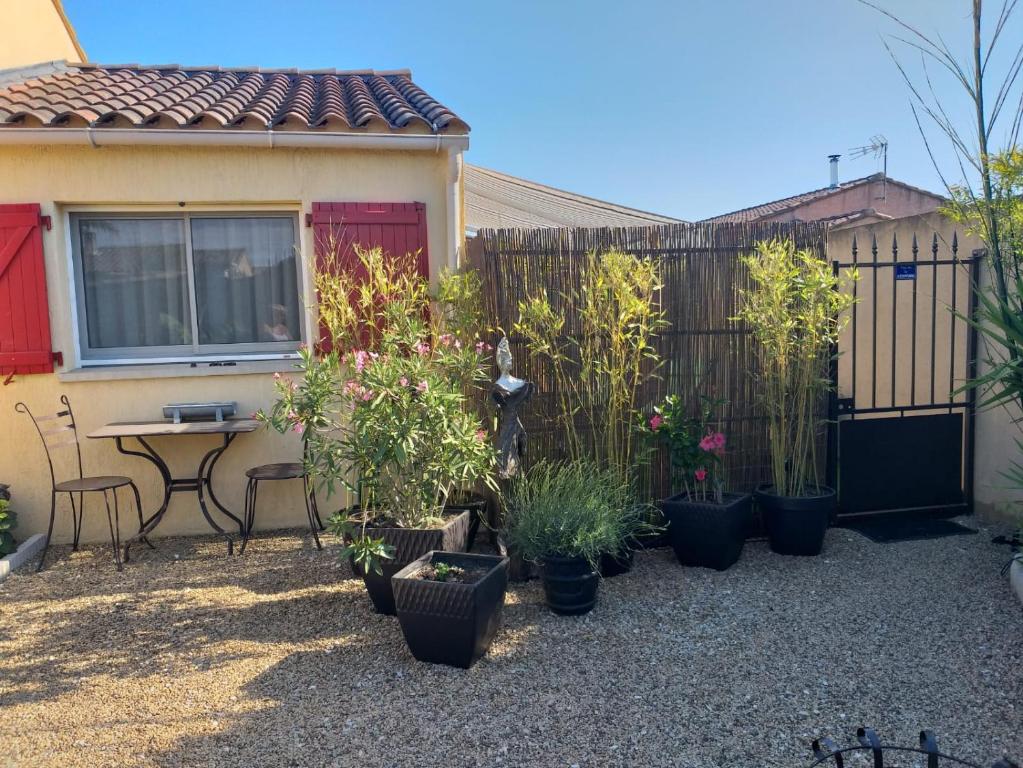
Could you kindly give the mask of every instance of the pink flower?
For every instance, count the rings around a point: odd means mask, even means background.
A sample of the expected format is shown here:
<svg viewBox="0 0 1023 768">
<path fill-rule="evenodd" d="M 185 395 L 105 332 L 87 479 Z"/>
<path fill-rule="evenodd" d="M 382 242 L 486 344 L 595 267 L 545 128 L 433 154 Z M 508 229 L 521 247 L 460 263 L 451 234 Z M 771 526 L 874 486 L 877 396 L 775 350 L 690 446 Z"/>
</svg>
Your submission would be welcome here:
<svg viewBox="0 0 1023 768">
<path fill-rule="evenodd" d="M 293 427 L 293 431 L 297 433 L 302 433 L 304 430 L 304 425 L 300 422 L 296 422 Z"/>
<path fill-rule="evenodd" d="M 428 390 L 428 384 L 426 380 L 421 380 L 416 386 L 417 392 L 421 394 L 424 393 Z"/>
<path fill-rule="evenodd" d="M 656 413 L 649 419 L 649 426 L 652 431 L 657 431 L 663 423 L 663 419 L 661 415 Z"/>
<path fill-rule="evenodd" d="M 409 386 L 409 381 L 407 377 L 403 376 L 399 379 L 399 383 L 402 387 L 406 387 Z"/>
<path fill-rule="evenodd" d="M 712 452 L 721 456 L 724 452 L 724 447 L 726 439 L 723 433 L 719 432 L 709 433 L 700 441 L 699 445 L 700 449 L 706 452 Z"/>
<path fill-rule="evenodd" d="M 419 342 L 415 345 L 414 349 L 418 355 L 423 356 L 429 355 L 431 349 L 429 345 L 423 342 Z"/>
<path fill-rule="evenodd" d="M 478 441 L 483 442 L 487 439 L 487 433 L 481 429 L 476 432 L 476 437 Z"/>
<path fill-rule="evenodd" d="M 282 378 L 280 372 L 275 372 L 274 371 L 273 376 L 274 381 L 278 381 Z"/>
<path fill-rule="evenodd" d="M 359 389 L 360 385 L 356 381 L 352 380 L 347 380 L 343 386 L 343 391 L 346 395 L 351 396 L 357 393 Z"/>
<path fill-rule="evenodd" d="M 362 349 L 354 353 L 354 356 L 356 371 L 361 373 L 364 369 L 370 357 L 368 353 Z"/>
<path fill-rule="evenodd" d="M 362 393 L 361 398 L 365 403 L 372 399 L 373 395 L 372 390 L 365 390 Z"/>
<path fill-rule="evenodd" d="M 707 470 L 702 468 L 695 470 L 694 476 L 697 482 L 705 482 L 707 475 Z"/>
<path fill-rule="evenodd" d="M 451 345 L 455 340 L 453 335 L 449 333 L 445 333 L 439 337 L 439 341 L 442 345 L 447 346 Z"/>
<path fill-rule="evenodd" d="M 489 344 L 482 341 L 478 341 L 475 346 L 476 354 L 483 354 L 489 352 L 494 348 Z"/>
</svg>

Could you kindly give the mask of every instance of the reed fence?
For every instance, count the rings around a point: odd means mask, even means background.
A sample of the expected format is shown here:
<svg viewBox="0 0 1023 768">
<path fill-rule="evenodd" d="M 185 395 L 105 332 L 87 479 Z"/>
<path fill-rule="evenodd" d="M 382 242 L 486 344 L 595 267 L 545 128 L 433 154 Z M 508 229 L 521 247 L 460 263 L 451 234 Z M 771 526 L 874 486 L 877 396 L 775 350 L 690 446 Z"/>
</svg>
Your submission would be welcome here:
<svg viewBox="0 0 1023 768">
<path fill-rule="evenodd" d="M 580 255 L 616 249 L 659 261 L 662 283 L 660 301 L 670 325 L 659 337 L 657 347 L 663 362 L 656 378 L 640 393 L 640 402 L 648 406 L 671 392 L 686 398 L 695 409 L 700 394 L 728 401 L 720 411 L 728 441 L 727 463 L 731 488 L 749 490 L 767 478 L 768 466 L 766 424 L 758 412 L 754 378 L 748 374 L 756 364 L 749 330 L 732 320 L 738 310 L 739 291 L 749 285 L 748 274 L 739 257 L 764 238 L 792 238 L 798 246 L 825 256 L 827 227 L 820 223 L 752 223 L 748 224 L 685 224 L 644 228 L 517 229 L 481 230 L 470 245 L 469 260 L 480 272 L 484 291 L 484 305 L 491 325 L 507 333 L 515 359 L 514 374 L 537 384 L 537 393 L 523 415 L 531 458 L 563 456 L 552 373 L 542 360 L 532 359 L 513 330 L 521 301 L 544 291 L 555 305 L 579 280 Z M 660 498 L 672 492 L 671 474 L 663 456 L 654 456 L 645 477 L 652 498 Z"/>
</svg>

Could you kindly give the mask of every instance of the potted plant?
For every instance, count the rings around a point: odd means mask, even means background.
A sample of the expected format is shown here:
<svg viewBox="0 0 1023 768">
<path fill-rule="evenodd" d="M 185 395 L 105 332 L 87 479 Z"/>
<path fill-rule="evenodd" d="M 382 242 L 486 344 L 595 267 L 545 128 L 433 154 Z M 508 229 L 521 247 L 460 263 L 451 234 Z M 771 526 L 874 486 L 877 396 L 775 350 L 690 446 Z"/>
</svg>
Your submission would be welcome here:
<svg viewBox="0 0 1023 768">
<path fill-rule="evenodd" d="M 674 475 L 680 479 L 684 491 L 662 501 L 660 505 L 668 524 L 669 540 L 681 565 L 707 567 L 724 571 L 737 561 L 741 553 L 752 512 L 752 497 L 748 494 L 725 492 L 725 466 L 724 462 L 726 438 L 718 423 L 714 423 L 713 411 L 723 402 L 701 397 L 700 416 L 695 418 L 688 415 L 685 405 L 677 395 L 668 395 L 660 406 L 656 406 L 646 425 L 654 442 L 667 448 Z"/>
<path fill-rule="evenodd" d="M 595 606 L 600 579 L 599 568 L 601 556 L 607 552 L 617 553 L 646 528 L 646 505 L 636 504 L 630 484 L 612 469 L 601 469 L 586 460 L 563 463 L 539 462 L 514 482 L 507 496 L 506 540 L 523 558 L 539 564 L 547 605 L 553 611 L 567 616 L 588 613 Z"/>
<path fill-rule="evenodd" d="M 391 579 L 397 615 L 408 647 L 417 660 L 468 668 L 485 654 L 501 625 L 502 611 L 508 580 L 508 559 L 500 556 L 431 551 L 400 570 Z"/>
<path fill-rule="evenodd" d="M 17 546 L 12 531 L 16 524 L 17 518 L 16 514 L 10 507 L 9 495 L 6 492 L 6 486 L 0 485 L 0 558 L 17 551 Z"/>
<path fill-rule="evenodd" d="M 478 485 L 496 490 L 494 450 L 478 416 L 466 404 L 465 380 L 485 377 L 483 363 L 487 350 L 483 342 L 466 346 L 443 329 L 444 312 L 431 312 L 427 279 L 417 272 L 415 255 L 402 257 L 356 248 L 354 261 L 331 257 L 332 249 L 317 263 L 315 276 L 320 300 L 320 314 L 333 348 L 328 352 L 300 349 L 300 381 L 277 380 L 278 398 L 271 412 L 260 416 L 280 430 L 293 429 L 303 433 L 310 473 L 330 493 L 342 488 L 355 496 L 358 503 L 333 516 L 328 527 L 345 542 L 341 554 L 363 577 L 376 611 L 389 614 L 395 613 L 391 576 L 430 550 L 465 551 L 472 515 L 466 508 L 447 508 L 452 494 Z"/>
<path fill-rule="evenodd" d="M 543 362 L 555 391 L 554 414 L 566 460 L 587 461 L 600 470 L 610 470 L 632 482 L 643 457 L 634 427 L 644 386 L 655 378 L 662 362 L 656 350 L 657 335 L 668 325 L 660 300 L 661 282 L 659 261 L 613 249 L 602 253 L 590 252 L 570 264 L 574 274 L 564 282 L 572 287 L 554 298 L 541 288 L 519 304 L 519 318 L 513 328 L 532 358 Z M 640 543 L 631 537 L 625 547 L 602 553 L 601 571 L 609 577 L 630 569 L 633 551 Z M 655 507 L 641 506 L 651 516 L 644 522 L 651 522 L 659 515 Z M 658 528 L 649 524 L 649 532 Z"/>
<path fill-rule="evenodd" d="M 825 533 L 837 505 L 836 492 L 820 482 L 817 446 L 823 429 L 825 400 L 832 386 L 830 367 L 845 317 L 844 312 L 854 301 L 828 263 L 808 250 L 797 250 L 791 241 L 774 240 L 758 243 L 754 253 L 743 258 L 752 286 L 741 290 L 741 308 L 738 319 L 744 322 L 754 338 L 758 368 L 753 372 L 768 425 L 771 480 L 754 491 L 773 552 L 792 555 L 817 555 L 822 550 Z M 849 271 L 846 279 L 856 280 L 856 271 Z"/>
</svg>

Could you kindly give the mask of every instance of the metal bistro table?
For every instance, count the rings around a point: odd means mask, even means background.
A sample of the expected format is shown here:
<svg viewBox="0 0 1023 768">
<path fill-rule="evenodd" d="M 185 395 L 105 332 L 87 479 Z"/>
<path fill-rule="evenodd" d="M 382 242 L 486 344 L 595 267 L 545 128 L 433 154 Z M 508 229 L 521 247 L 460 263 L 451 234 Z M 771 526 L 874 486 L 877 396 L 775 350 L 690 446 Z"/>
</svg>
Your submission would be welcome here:
<svg viewBox="0 0 1023 768">
<path fill-rule="evenodd" d="M 160 508 L 142 524 L 138 533 L 124 544 L 124 561 L 128 562 L 130 544 L 143 539 L 156 528 L 167 511 L 172 494 L 178 492 L 195 491 L 203 514 L 212 529 L 226 539 L 229 555 L 233 553 L 233 539 L 211 516 L 207 503 L 207 497 L 219 511 L 235 522 L 243 534 L 243 522 L 219 501 L 212 488 L 212 476 L 217 461 L 239 434 L 254 432 L 262 425 L 254 419 L 241 418 L 218 421 L 198 421 L 175 423 L 163 421 L 118 422 L 109 424 L 88 434 L 90 439 L 114 439 L 119 453 L 145 459 L 155 465 L 164 482 L 164 497 Z M 221 435 L 222 442 L 202 457 L 195 477 L 175 478 L 167 464 L 150 443 L 148 438 L 187 435 Z M 143 450 L 130 450 L 124 446 L 124 438 L 134 438 Z"/>
</svg>

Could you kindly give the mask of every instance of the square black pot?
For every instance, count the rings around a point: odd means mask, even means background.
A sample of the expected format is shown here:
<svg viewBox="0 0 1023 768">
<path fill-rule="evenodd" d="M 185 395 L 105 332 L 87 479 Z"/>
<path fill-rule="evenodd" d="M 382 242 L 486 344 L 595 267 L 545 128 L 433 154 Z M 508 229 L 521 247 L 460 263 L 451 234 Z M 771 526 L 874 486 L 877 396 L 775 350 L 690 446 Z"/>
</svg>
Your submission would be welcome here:
<svg viewBox="0 0 1023 768">
<path fill-rule="evenodd" d="M 729 494 L 725 493 L 722 504 L 706 501 L 691 500 L 686 494 L 680 494 L 661 501 L 661 506 L 668 524 L 668 534 L 677 558 L 682 565 L 712 568 L 718 570 L 726 570 L 738 560 L 745 542 L 746 531 L 752 514 L 752 497 L 748 494 Z"/>
<path fill-rule="evenodd" d="M 501 625 L 502 612 L 508 580 L 508 558 L 498 556 L 432 551 L 398 571 L 391 579 L 397 615 L 408 647 L 418 661 L 468 668 L 485 654 Z M 422 567 L 439 562 L 466 568 L 487 567 L 487 571 L 472 583 L 441 582 L 412 578 Z"/>
<path fill-rule="evenodd" d="M 421 529 L 390 527 L 372 527 L 367 530 L 375 537 L 382 537 L 385 543 L 395 548 L 394 557 L 381 563 L 383 574 L 372 573 L 364 574 L 356 567 L 356 573 L 362 576 L 375 611 L 382 614 L 395 615 L 395 605 L 391 577 L 410 563 L 432 550 L 455 552 L 464 552 L 467 547 L 471 516 L 469 511 L 462 511 L 449 519 L 441 528 Z"/>
</svg>

